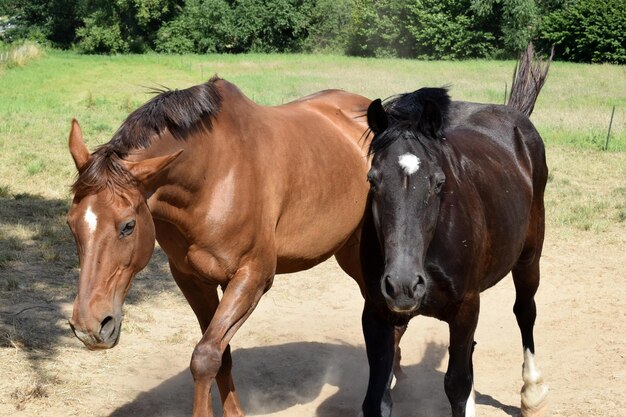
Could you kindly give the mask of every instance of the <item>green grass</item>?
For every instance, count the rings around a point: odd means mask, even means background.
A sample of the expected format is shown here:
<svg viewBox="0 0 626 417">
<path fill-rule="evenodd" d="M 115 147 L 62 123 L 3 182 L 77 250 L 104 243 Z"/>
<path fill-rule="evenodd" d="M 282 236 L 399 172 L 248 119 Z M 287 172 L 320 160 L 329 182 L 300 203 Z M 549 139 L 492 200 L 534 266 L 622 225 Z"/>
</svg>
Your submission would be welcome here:
<svg viewBox="0 0 626 417">
<path fill-rule="evenodd" d="M 487 102 L 502 102 L 506 83 L 508 89 L 514 63 L 509 61 L 430 62 L 394 59 L 369 59 L 333 56 L 283 55 L 188 55 L 86 56 L 68 52 L 47 51 L 45 55 L 21 67 L 17 66 L 0 73 L 0 198 L 18 200 L 21 194 L 31 199 L 36 196 L 67 201 L 75 170 L 66 146 L 71 118 L 76 117 L 82 125 L 87 143 L 92 148 L 107 141 L 129 113 L 151 97 L 146 89 L 163 85 L 172 88 L 184 88 L 201 82 L 216 74 L 238 85 L 246 95 L 261 104 L 277 105 L 326 88 L 340 88 L 359 93 L 371 98 L 388 96 L 420 87 L 449 85 L 454 99 Z M 532 117 L 548 146 L 548 161 L 552 171 L 547 195 L 549 220 L 554 226 L 583 231 L 607 231 L 615 224 L 626 227 L 626 133 L 626 66 L 553 63 L 548 78 Z M 604 146 L 611 109 L 616 105 L 609 152 L 599 151 Z M 62 258 L 49 243 L 39 249 L 40 256 L 48 261 Z"/>
</svg>

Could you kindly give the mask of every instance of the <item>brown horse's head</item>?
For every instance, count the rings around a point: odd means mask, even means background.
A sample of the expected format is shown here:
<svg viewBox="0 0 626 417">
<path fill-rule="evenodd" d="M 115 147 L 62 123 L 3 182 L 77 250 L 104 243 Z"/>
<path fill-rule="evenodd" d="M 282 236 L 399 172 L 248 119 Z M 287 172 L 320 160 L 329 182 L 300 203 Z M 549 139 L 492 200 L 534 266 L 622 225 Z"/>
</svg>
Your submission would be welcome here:
<svg viewBox="0 0 626 417">
<path fill-rule="evenodd" d="M 102 147 L 91 155 L 83 141 L 80 127 L 74 119 L 69 140 L 69 148 L 79 173 L 78 178 L 73 188 L 75 194 L 67 219 L 76 242 L 81 267 L 77 294 L 69 323 L 76 336 L 90 349 L 112 348 L 119 339 L 122 316 L 122 305 L 134 275 L 146 266 L 153 252 L 155 241 L 155 230 L 151 214 L 146 201 L 147 185 L 161 170 L 177 157 L 180 152 L 170 155 L 137 162 L 124 161 L 113 149 Z"/>
</svg>

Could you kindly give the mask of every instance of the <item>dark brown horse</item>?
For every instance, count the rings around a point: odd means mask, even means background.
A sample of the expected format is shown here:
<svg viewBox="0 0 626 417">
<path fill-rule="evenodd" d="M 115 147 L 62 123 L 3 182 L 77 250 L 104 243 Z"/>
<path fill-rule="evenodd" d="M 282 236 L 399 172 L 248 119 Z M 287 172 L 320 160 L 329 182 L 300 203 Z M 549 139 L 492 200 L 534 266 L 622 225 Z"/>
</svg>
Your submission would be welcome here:
<svg viewBox="0 0 626 417">
<path fill-rule="evenodd" d="M 70 324 L 77 337 L 91 349 L 112 348 L 119 341 L 123 302 L 134 275 L 146 266 L 153 252 L 155 237 L 168 257 L 172 274 L 198 318 L 203 335 L 193 352 L 190 368 L 195 382 L 194 417 L 211 416 L 210 386 L 216 379 L 226 417 L 243 416 L 231 375 L 230 340 L 253 311 L 263 293 L 270 289 L 275 274 L 305 270 L 334 255 L 344 270 L 361 283 L 357 234 L 366 208 L 369 137 L 362 135 L 367 127 L 363 115 L 371 100 L 339 90 L 322 92 L 279 107 L 261 107 L 249 100 L 233 85 L 219 78 L 185 90 L 164 92 L 128 116 L 111 141 L 90 154 L 84 143 L 78 122 L 72 124 L 69 147 L 79 173 L 73 188 L 75 195 L 67 220 L 76 240 L 81 266 L 78 289 Z M 224 290 L 219 300 L 218 287 Z"/>
<path fill-rule="evenodd" d="M 548 173 L 542 139 L 528 118 L 537 94 L 536 89 L 526 115 L 510 106 L 450 101 L 446 90 L 427 88 L 394 97 L 383 104 L 377 99 L 368 108 L 368 124 L 375 135 L 371 143 L 372 165 L 368 178 L 371 185 L 371 210 L 364 221 L 362 241 L 362 259 L 368 295 L 362 319 L 370 370 L 369 386 L 363 406 L 364 417 L 391 416 L 390 384 L 394 353 L 394 325 L 402 325 L 418 314 L 435 317 L 448 323 L 450 334 L 449 363 L 445 378 L 445 391 L 449 399 L 454 417 L 475 416 L 472 357 L 480 301 L 480 292 L 494 285 L 512 270 L 516 291 L 514 310 L 521 332 L 524 357 L 521 411 L 523 416 L 544 416 L 548 391 L 535 364 L 533 330 L 536 313 L 534 298 L 540 279 L 539 264 L 544 236 L 544 192 Z"/>
</svg>

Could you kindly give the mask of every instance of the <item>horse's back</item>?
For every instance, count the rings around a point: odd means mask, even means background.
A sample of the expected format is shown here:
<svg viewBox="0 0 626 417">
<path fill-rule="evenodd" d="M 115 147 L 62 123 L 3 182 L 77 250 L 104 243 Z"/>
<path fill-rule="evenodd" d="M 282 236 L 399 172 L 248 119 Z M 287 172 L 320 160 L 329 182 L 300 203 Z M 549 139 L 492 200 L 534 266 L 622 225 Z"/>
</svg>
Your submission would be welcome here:
<svg viewBox="0 0 626 417">
<path fill-rule="evenodd" d="M 481 276 L 481 290 L 492 286 L 511 270 L 518 260 L 527 242 L 528 231 L 538 223 L 543 223 L 543 217 L 539 218 L 537 212 L 543 210 L 543 193 L 547 177 L 544 147 L 540 136 L 528 118 L 517 110 L 506 106 L 460 102 L 454 102 L 449 115 L 449 126 L 446 131 L 447 179 L 450 193 L 443 197 L 444 215 L 456 220 L 440 224 L 456 224 L 460 227 L 438 236 L 450 236 L 465 242 L 465 246 L 455 254 L 458 260 L 447 265 L 459 265 L 459 273 L 470 262 L 463 257 L 489 259 L 476 274 Z M 451 242 L 441 241 L 437 244 L 443 248 L 451 248 Z M 442 249 L 442 253 L 446 254 L 448 249 Z"/>
<path fill-rule="evenodd" d="M 542 192 L 547 178 L 547 167 L 545 161 L 545 150 L 543 141 L 535 127 L 528 117 L 516 109 L 506 105 L 486 104 L 457 101 L 452 104 L 449 120 L 449 132 L 453 135 L 457 132 L 462 131 L 462 136 L 469 140 L 478 137 L 482 138 L 471 143 L 472 147 L 484 148 L 486 153 L 495 152 L 510 156 L 516 163 L 508 168 L 517 169 L 533 178 L 533 188 L 540 188 Z"/>
<path fill-rule="evenodd" d="M 529 145 L 533 145 L 543 149 L 543 143 L 541 138 L 534 126 L 527 116 L 516 109 L 505 105 L 475 103 L 471 102 L 456 101 L 452 103 L 449 116 L 449 129 L 452 130 L 462 128 L 468 129 L 483 133 L 488 136 L 496 139 L 501 143 L 505 144 L 510 143 L 514 140 L 512 135 L 513 129 L 517 128 L 522 132 L 524 141 Z"/>
<path fill-rule="evenodd" d="M 314 120 L 319 117 L 324 118 L 346 132 L 349 140 L 353 142 L 359 141 L 363 142 L 364 137 L 363 133 L 367 130 L 366 115 L 367 108 L 371 100 L 362 96 L 342 90 L 334 89 L 330 89 L 321 91 L 273 108 L 277 112 L 296 115 L 300 118 L 302 114 Z M 354 136 L 355 128 L 359 135 Z M 365 149 L 364 145 L 362 142 L 361 147 Z"/>
<path fill-rule="evenodd" d="M 252 190 L 262 196 L 256 200 L 269 206 L 263 219 L 265 229 L 271 234 L 276 253 L 278 273 L 292 272 L 312 267 L 331 256 L 342 247 L 359 226 L 366 206 L 368 186 L 365 180 L 368 167 L 367 154 L 368 138 L 365 134 L 367 127 L 364 115 L 370 99 L 340 90 L 327 90 L 278 106 L 260 106 L 243 97 L 235 96 L 231 103 L 245 105 L 246 117 L 237 130 L 237 135 L 247 138 L 248 148 L 240 150 L 249 161 L 249 170 L 255 170 L 257 184 Z M 255 148 L 252 155 L 249 148 Z"/>
</svg>

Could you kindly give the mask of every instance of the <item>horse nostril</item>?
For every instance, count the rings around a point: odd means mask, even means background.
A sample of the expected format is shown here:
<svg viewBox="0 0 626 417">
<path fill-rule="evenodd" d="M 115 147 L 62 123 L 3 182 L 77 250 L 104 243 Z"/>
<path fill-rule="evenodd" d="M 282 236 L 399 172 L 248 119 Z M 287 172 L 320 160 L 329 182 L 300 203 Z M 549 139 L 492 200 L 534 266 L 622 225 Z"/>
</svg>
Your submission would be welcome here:
<svg viewBox="0 0 626 417">
<path fill-rule="evenodd" d="M 111 316 L 106 316 L 101 323 L 101 327 L 99 333 L 101 339 L 105 341 L 110 339 L 114 334 L 116 327 L 115 319 Z"/>
<path fill-rule="evenodd" d="M 417 282 L 415 283 L 415 287 L 416 291 L 419 287 L 425 287 L 426 285 L 426 281 L 423 276 L 419 275 L 417 277 Z"/>
<path fill-rule="evenodd" d="M 418 275 L 416 280 L 414 281 L 409 290 L 408 294 L 410 298 L 415 298 L 418 293 L 420 287 L 424 287 L 425 286 L 425 282 L 424 278 L 420 275 Z"/>
<path fill-rule="evenodd" d="M 389 275 L 386 275 L 384 279 L 384 288 L 385 292 L 388 296 L 393 298 L 395 295 L 395 288 L 393 284 Z"/>
<path fill-rule="evenodd" d="M 76 331 L 76 329 L 71 319 L 70 320 L 69 318 L 68 323 L 72 331 L 76 337 L 79 337 Z"/>
</svg>

